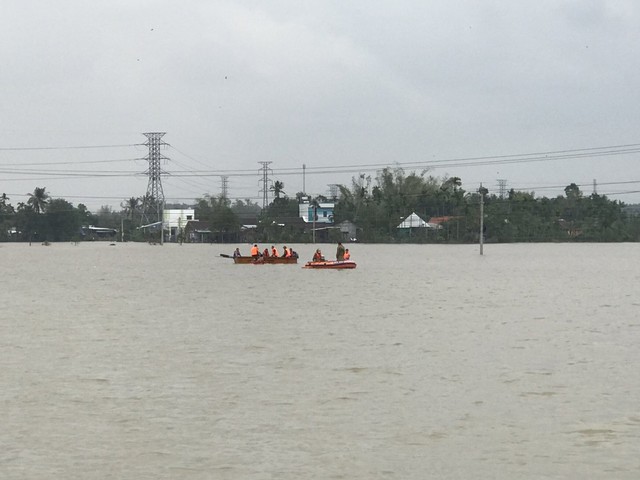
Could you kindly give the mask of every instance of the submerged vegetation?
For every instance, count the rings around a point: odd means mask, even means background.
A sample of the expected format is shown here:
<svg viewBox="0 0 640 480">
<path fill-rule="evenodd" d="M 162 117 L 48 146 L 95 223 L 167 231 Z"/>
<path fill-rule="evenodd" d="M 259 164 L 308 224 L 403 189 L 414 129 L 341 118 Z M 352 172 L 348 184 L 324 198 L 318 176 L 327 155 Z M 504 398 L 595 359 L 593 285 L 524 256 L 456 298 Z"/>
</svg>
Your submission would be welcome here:
<svg viewBox="0 0 640 480">
<path fill-rule="evenodd" d="M 406 173 L 402 168 L 385 168 L 374 178 L 362 174 L 352 179 L 351 185 L 339 185 L 334 198 L 323 197 L 307 198 L 311 205 L 334 203 L 333 224 L 317 232 L 317 241 L 333 241 L 344 238 L 338 226 L 346 222 L 354 226 L 358 241 L 376 243 L 470 243 L 479 241 L 481 202 L 483 209 L 483 229 L 485 242 L 616 242 L 640 240 L 640 215 L 638 209 L 595 193 L 586 196 L 573 182 L 565 188 L 564 194 L 553 198 L 537 197 L 534 192 L 510 190 L 498 195 L 485 189 L 464 190 L 460 177 L 440 178 L 417 172 Z M 132 197 L 123 201 L 119 212 L 106 205 L 93 214 L 82 204 L 75 206 L 63 198 L 52 198 L 45 187 L 36 187 L 26 203 L 20 202 L 14 207 L 4 193 L 0 198 L 0 241 L 77 241 L 85 238 L 82 227 L 96 225 L 118 231 L 117 240 L 136 241 L 149 240 L 149 233 L 141 230 L 143 205 L 150 199 Z M 195 201 L 195 217 L 210 233 L 207 240 L 213 242 L 312 242 L 314 237 L 311 226 L 299 219 L 299 204 L 307 195 L 299 191 L 293 199 L 286 195 L 283 182 L 276 181 L 272 189 L 274 200 L 264 209 L 249 199 L 231 201 L 225 198 L 207 195 Z M 399 224 L 413 212 L 430 224 L 419 228 L 398 228 Z M 186 204 L 166 207 L 187 208 Z"/>
</svg>

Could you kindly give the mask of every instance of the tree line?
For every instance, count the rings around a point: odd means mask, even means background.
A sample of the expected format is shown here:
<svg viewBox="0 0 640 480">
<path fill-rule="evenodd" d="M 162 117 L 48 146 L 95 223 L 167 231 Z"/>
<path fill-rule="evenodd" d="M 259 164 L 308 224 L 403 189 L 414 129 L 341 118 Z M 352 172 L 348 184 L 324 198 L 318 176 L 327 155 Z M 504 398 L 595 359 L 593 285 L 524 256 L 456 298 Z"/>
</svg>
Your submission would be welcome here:
<svg viewBox="0 0 640 480">
<path fill-rule="evenodd" d="M 350 187 L 341 186 L 335 213 L 336 221 L 349 220 L 358 225 L 360 232 L 357 238 L 367 242 L 451 242 L 468 243 L 480 241 L 480 204 L 483 203 L 483 233 L 485 241 L 493 242 L 620 241 L 640 241 L 640 218 L 622 203 L 597 194 L 585 195 L 574 182 L 564 189 L 565 194 L 553 198 L 536 197 L 534 192 L 510 190 L 501 196 L 484 188 L 466 192 L 459 177 L 438 178 L 414 172 L 408 174 L 401 168 L 385 168 L 373 179 L 369 176 L 361 175 L 353 179 Z M 437 228 L 398 229 L 399 222 L 413 211 L 427 221 L 435 216 L 438 221 Z"/>
<path fill-rule="evenodd" d="M 418 242 L 427 243 L 471 243 L 480 240 L 480 204 L 483 203 L 484 240 L 488 242 L 528 242 L 573 241 L 610 242 L 640 240 L 640 220 L 639 209 L 594 193 L 586 196 L 574 182 L 564 189 L 564 194 L 553 198 L 537 197 L 534 192 L 510 190 L 501 195 L 483 189 L 465 190 L 459 177 L 433 177 L 425 171 L 407 173 L 401 168 L 386 167 L 374 177 L 362 174 L 353 178 L 350 185 L 339 185 L 336 198 L 321 196 L 310 198 L 302 191 L 288 197 L 280 180 L 272 185 L 273 200 L 265 209 L 249 199 L 231 201 L 221 196 L 206 195 L 194 201 L 194 205 L 167 205 L 166 208 L 195 208 L 195 216 L 210 232 L 209 241 L 234 243 L 255 241 L 273 243 L 312 242 L 312 229 L 299 218 L 299 205 L 306 197 L 311 206 L 326 202 L 335 203 L 333 227 L 347 220 L 356 226 L 358 241 L 373 243 Z M 130 241 L 148 240 L 153 234 L 140 228 L 145 203 L 153 202 L 153 198 L 131 197 L 121 202 L 119 211 L 105 205 L 93 214 L 82 204 L 75 206 L 63 198 L 51 198 L 45 187 L 36 187 L 26 201 L 13 206 L 4 193 L 0 199 L 0 241 L 77 241 L 83 239 L 82 227 L 94 224 L 119 231 L 118 237 Z M 397 229 L 404 218 L 414 212 L 427 221 L 433 219 L 437 222 L 430 228 Z M 343 238 L 338 228 L 324 228 L 317 241 L 335 241 Z"/>
</svg>

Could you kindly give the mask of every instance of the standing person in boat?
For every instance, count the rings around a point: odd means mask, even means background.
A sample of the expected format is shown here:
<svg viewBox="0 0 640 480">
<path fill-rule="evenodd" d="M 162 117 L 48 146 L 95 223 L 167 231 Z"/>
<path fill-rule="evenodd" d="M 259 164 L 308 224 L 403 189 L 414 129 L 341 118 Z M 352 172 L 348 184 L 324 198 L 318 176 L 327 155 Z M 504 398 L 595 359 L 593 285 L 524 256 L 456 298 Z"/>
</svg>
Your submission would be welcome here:
<svg viewBox="0 0 640 480">
<path fill-rule="evenodd" d="M 344 259 L 345 249 L 341 242 L 338 242 L 337 250 L 336 253 L 336 257 L 337 261 L 343 261 Z"/>
<path fill-rule="evenodd" d="M 312 262 L 318 262 L 325 261 L 324 257 L 322 254 L 320 249 L 317 249 L 313 256 Z"/>
<path fill-rule="evenodd" d="M 253 258 L 257 258 L 260 256 L 260 252 L 259 248 L 257 244 L 256 245 L 255 243 L 251 249 L 251 255 Z"/>
<path fill-rule="evenodd" d="M 345 251 L 344 256 L 344 260 L 350 260 L 350 252 L 348 248 Z"/>
<path fill-rule="evenodd" d="M 240 252 L 239 248 L 236 248 L 234 252 L 233 253 L 233 258 L 241 257 L 242 256 Z"/>
<path fill-rule="evenodd" d="M 271 256 L 276 258 L 280 256 L 279 255 L 276 248 L 272 244 L 271 251 Z"/>
</svg>

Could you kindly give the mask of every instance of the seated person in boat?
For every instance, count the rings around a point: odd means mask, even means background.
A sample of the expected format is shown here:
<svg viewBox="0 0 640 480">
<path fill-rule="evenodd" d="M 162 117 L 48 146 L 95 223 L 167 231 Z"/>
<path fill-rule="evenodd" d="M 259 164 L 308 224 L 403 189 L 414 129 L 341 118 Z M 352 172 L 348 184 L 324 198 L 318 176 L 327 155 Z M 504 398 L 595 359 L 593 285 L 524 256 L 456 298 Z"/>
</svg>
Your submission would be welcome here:
<svg viewBox="0 0 640 480">
<path fill-rule="evenodd" d="M 350 252 L 348 248 L 345 251 L 344 256 L 344 260 L 350 260 Z"/>
<path fill-rule="evenodd" d="M 318 262 L 325 261 L 325 259 L 323 255 L 322 254 L 320 249 L 317 249 L 313 256 L 312 262 Z"/>
<path fill-rule="evenodd" d="M 240 252 L 239 248 L 236 248 L 234 252 L 233 253 L 233 258 L 240 257 L 242 256 Z"/>
<path fill-rule="evenodd" d="M 252 248 L 251 249 L 251 256 L 255 258 L 256 258 L 260 257 L 260 253 L 259 248 L 257 244 L 254 244 Z"/>
<path fill-rule="evenodd" d="M 269 249 L 267 248 L 265 248 L 262 254 L 263 258 L 268 258 L 270 254 L 269 253 Z"/>
<path fill-rule="evenodd" d="M 279 257 L 279 255 L 276 248 L 272 244 L 271 251 L 271 256 L 274 257 Z"/>
</svg>

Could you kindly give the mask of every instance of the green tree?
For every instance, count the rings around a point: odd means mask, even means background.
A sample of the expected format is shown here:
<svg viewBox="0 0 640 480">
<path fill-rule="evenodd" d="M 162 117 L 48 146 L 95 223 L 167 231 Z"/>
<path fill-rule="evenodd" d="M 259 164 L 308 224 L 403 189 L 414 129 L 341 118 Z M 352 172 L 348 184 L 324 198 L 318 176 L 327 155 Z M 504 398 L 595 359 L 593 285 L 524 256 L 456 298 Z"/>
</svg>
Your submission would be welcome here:
<svg viewBox="0 0 640 480">
<path fill-rule="evenodd" d="M 272 186 L 271 185 L 270 189 L 274 194 L 275 199 L 279 199 L 281 194 L 284 194 L 284 183 L 280 181 L 276 180 Z"/>
<path fill-rule="evenodd" d="M 46 187 L 36 187 L 33 192 L 28 194 L 29 198 L 28 197 L 27 203 L 32 209 L 36 214 L 43 214 L 46 210 L 49 199 L 49 195 L 46 191 Z"/>
<path fill-rule="evenodd" d="M 15 210 L 13 206 L 9 203 L 9 199 L 4 192 L 0 198 L 0 241 L 5 241 L 9 239 L 11 230 L 14 225 L 15 219 Z"/>
<path fill-rule="evenodd" d="M 141 199 L 138 197 L 132 197 L 122 202 L 121 201 L 121 206 L 125 215 L 130 221 L 134 221 L 135 216 L 139 213 L 141 206 Z"/>
<path fill-rule="evenodd" d="M 205 197 L 198 200 L 195 209 L 197 218 L 207 223 L 213 235 L 213 239 L 219 242 L 233 242 L 238 240 L 238 236 L 240 229 L 240 222 L 237 216 L 229 205 L 228 199 L 221 196 L 217 197 L 206 195 Z"/>
<path fill-rule="evenodd" d="M 39 233 L 40 227 L 42 223 L 41 216 L 36 213 L 31 205 L 23 202 L 19 202 L 16 211 L 15 222 L 16 228 L 19 233 L 19 239 L 29 241 L 30 245 L 34 239 L 40 239 Z"/>
<path fill-rule="evenodd" d="M 71 203 L 63 199 L 51 199 L 48 204 L 46 213 L 44 215 L 46 219 L 46 229 L 43 233 L 44 239 L 52 241 L 69 241 L 78 237 L 81 224 L 79 211 L 75 209 Z"/>
</svg>

